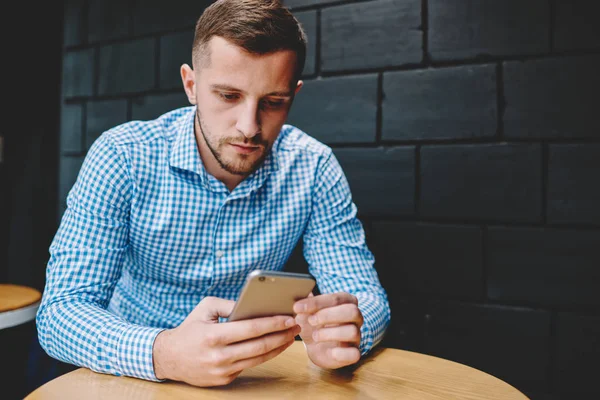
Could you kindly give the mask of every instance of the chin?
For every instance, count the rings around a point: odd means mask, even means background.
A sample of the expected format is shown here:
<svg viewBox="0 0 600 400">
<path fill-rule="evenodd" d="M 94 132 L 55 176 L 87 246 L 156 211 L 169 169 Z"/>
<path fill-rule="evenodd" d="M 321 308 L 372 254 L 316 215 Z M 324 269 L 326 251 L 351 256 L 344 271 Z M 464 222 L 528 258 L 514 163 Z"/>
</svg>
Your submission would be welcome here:
<svg viewBox="0 0 600 400">
<path fill-rule="evenodd" d="M 245 176 L 249 175 L 257 169 L 261 165 L 254 167 L 256 160 L 248 160 L 240 161 L 242 160 L 232 158 L 228 160 L 225 164 L 227 166 L 226 170 L 231 173 L 237 175 L 245 175 Z"/>
</svg>

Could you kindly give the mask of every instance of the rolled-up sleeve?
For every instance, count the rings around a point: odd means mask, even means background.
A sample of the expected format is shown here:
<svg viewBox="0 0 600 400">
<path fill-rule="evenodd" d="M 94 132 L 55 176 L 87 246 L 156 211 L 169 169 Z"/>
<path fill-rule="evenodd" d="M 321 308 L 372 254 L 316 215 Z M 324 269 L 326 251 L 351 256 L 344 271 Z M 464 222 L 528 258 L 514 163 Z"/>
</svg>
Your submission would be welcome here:
<svg viewBox="0 0 600 400">
<path fill-rule="evenodd" d="M 153 369 L 152 349 L 154 341 L 161 329 L 134 325 L 107 311 L 108 304 L 121 273 L 124 258 L 128 252 L 129 216 L 131 200 L 135 188 L 129 175 L 126 157 L 110 140 L 110 136 L 104 134 L 91 147 L 85 159 L 75 184 L 67 196 L 67 208 L 50 247 L 50 256 L 46 271 L 46 281 L 41 304 L 36 317 L 40 345 L 51 356 L 59 360 L 79 366 L 86 367 L 98 372 L 136 377 L 149 380 L 157 380 Z"/>
<path fill-rule="evenodd" d="M 391 315 L 387 294 L 381 284 L 374 266 L 374 257 L 366 244 L 363 226 L 356 216 L 357 209 L 353 201 L 347 180 L 340 165 L 333 153 L 329 153 L 318 170 L 311 214 L 303 239 L 304 243 L 304 256 L 309 266 L 310 273 L 316 277 L 320 293 L 347 292 L 357 297 L 359 309 L 363 315 L 364 323 L 361 329 L 361 341 L 359 349 L 363 355 L 367 353 L 382 340 L 390 320 Z"/>
</svg>

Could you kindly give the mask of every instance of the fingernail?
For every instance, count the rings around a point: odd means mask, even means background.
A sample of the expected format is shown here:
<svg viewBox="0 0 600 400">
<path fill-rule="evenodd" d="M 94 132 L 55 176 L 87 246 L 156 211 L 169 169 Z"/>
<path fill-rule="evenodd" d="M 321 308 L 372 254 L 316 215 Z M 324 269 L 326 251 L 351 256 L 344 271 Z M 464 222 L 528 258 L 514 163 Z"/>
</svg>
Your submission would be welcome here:
<svg viewBox="0 0 600 400">
<path fill-rule="evenodd" d="M 294 307 L 294 311 L 297 313 L 305 312 L 307 309 L 307 308 L 306 304 L 296 304 Z"/>
<path fill-rule="evenodd" d="M 308 322 L 312 325 L 316 325 L 318 321 L 316 316 L 313 315 L 308 318 Z"/>
<path fill-rule="evenodd" d="M 291 327 L 297 324 L 296 323 L 296 322 L 294 318 L 288 318 L 285 322 L 285 326 L 287 327 Z"/>
</svg>

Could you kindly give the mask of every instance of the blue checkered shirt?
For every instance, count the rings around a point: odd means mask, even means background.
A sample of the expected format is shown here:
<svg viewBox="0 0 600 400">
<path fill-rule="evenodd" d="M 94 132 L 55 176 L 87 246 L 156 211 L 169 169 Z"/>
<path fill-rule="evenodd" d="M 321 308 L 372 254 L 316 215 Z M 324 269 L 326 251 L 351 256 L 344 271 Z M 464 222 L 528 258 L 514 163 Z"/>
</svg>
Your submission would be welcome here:
<svg viewBox="0 0 600 400">
<path fill-rule="evenodd" d="M 42 302 L 37 315 L 37 328 L 41 346 L 54 358 L 99 372 L 155 380 L 152 355 L 153 342 L 160 331 L 178 326 L 206 295 L 236 300 L 248 273 L 255 269 L 282 270 L 298 240 L 303 239 L 303 254 L 322 294 L 343 291 L 356 295 L 365 321 L 361 331 L 360 351 L 363 355 L 381 340 L 390 319 L 389 303 L 374 268 L 374 257 L 365 244 L 363 227 L 357 218 L 346 178 L 331 149 L 294 127 L 284 125 L 263 165 L 230 192 L 225 185 L 206 172 L 198 152 L 193 129 L 195 106 L 175 110 L 150 121 L 131 121 L 103 133 L 90 149 L 77 178 L 67 197 L 67 207 L 51 246 Z"/>
</svg>

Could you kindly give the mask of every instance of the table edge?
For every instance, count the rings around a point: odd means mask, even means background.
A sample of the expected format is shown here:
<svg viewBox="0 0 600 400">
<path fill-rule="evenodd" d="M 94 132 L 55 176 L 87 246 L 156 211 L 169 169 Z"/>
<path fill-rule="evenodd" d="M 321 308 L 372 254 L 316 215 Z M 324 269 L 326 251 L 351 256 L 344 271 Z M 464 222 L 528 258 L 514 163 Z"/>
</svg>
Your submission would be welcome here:
<svg viewBox="0 0 600 400">
<path fill-rule="evenodd" d="M 392 352 L 408 353 L 412 353 L 419 356 L 424 356 L 445 362 L 455 364 L 463 368 L 468 368 L 473 370 L 480 374 L 484 374 L 501 383 L 508 386 L 516 393 L 521 395 L 523 400 L 530 400 L 530 398 L 524 393 L 513 385 L 502 379 L 490 373 L 463 363 L 436 356 L 415 351 L 408 350 L 389 347 L 376 348 L 381 352 L 388 350 L 392 350 Z M 116 375 L 104 374 L 103 373 L 94 371 L 87 367 L 77 367 L 76 369 L 60 376 L 42 385 L 34 390 L 25 397 L 24 400 L 29 400 L 33 399 L 37 392 L 41 391 L 43 387 L 60 378 L 84 373 L 91 373 L 112 376 Z M 359 361 L 354 367 L 359 368 L 363 362 L 368 362 L 368 356 L 363 360 Z M 371 356 L 376 356 L 378 352 L 376 352 Z M 139 379 L 141 378 L 130 377 L 133 379 Z"/>
</svg>

